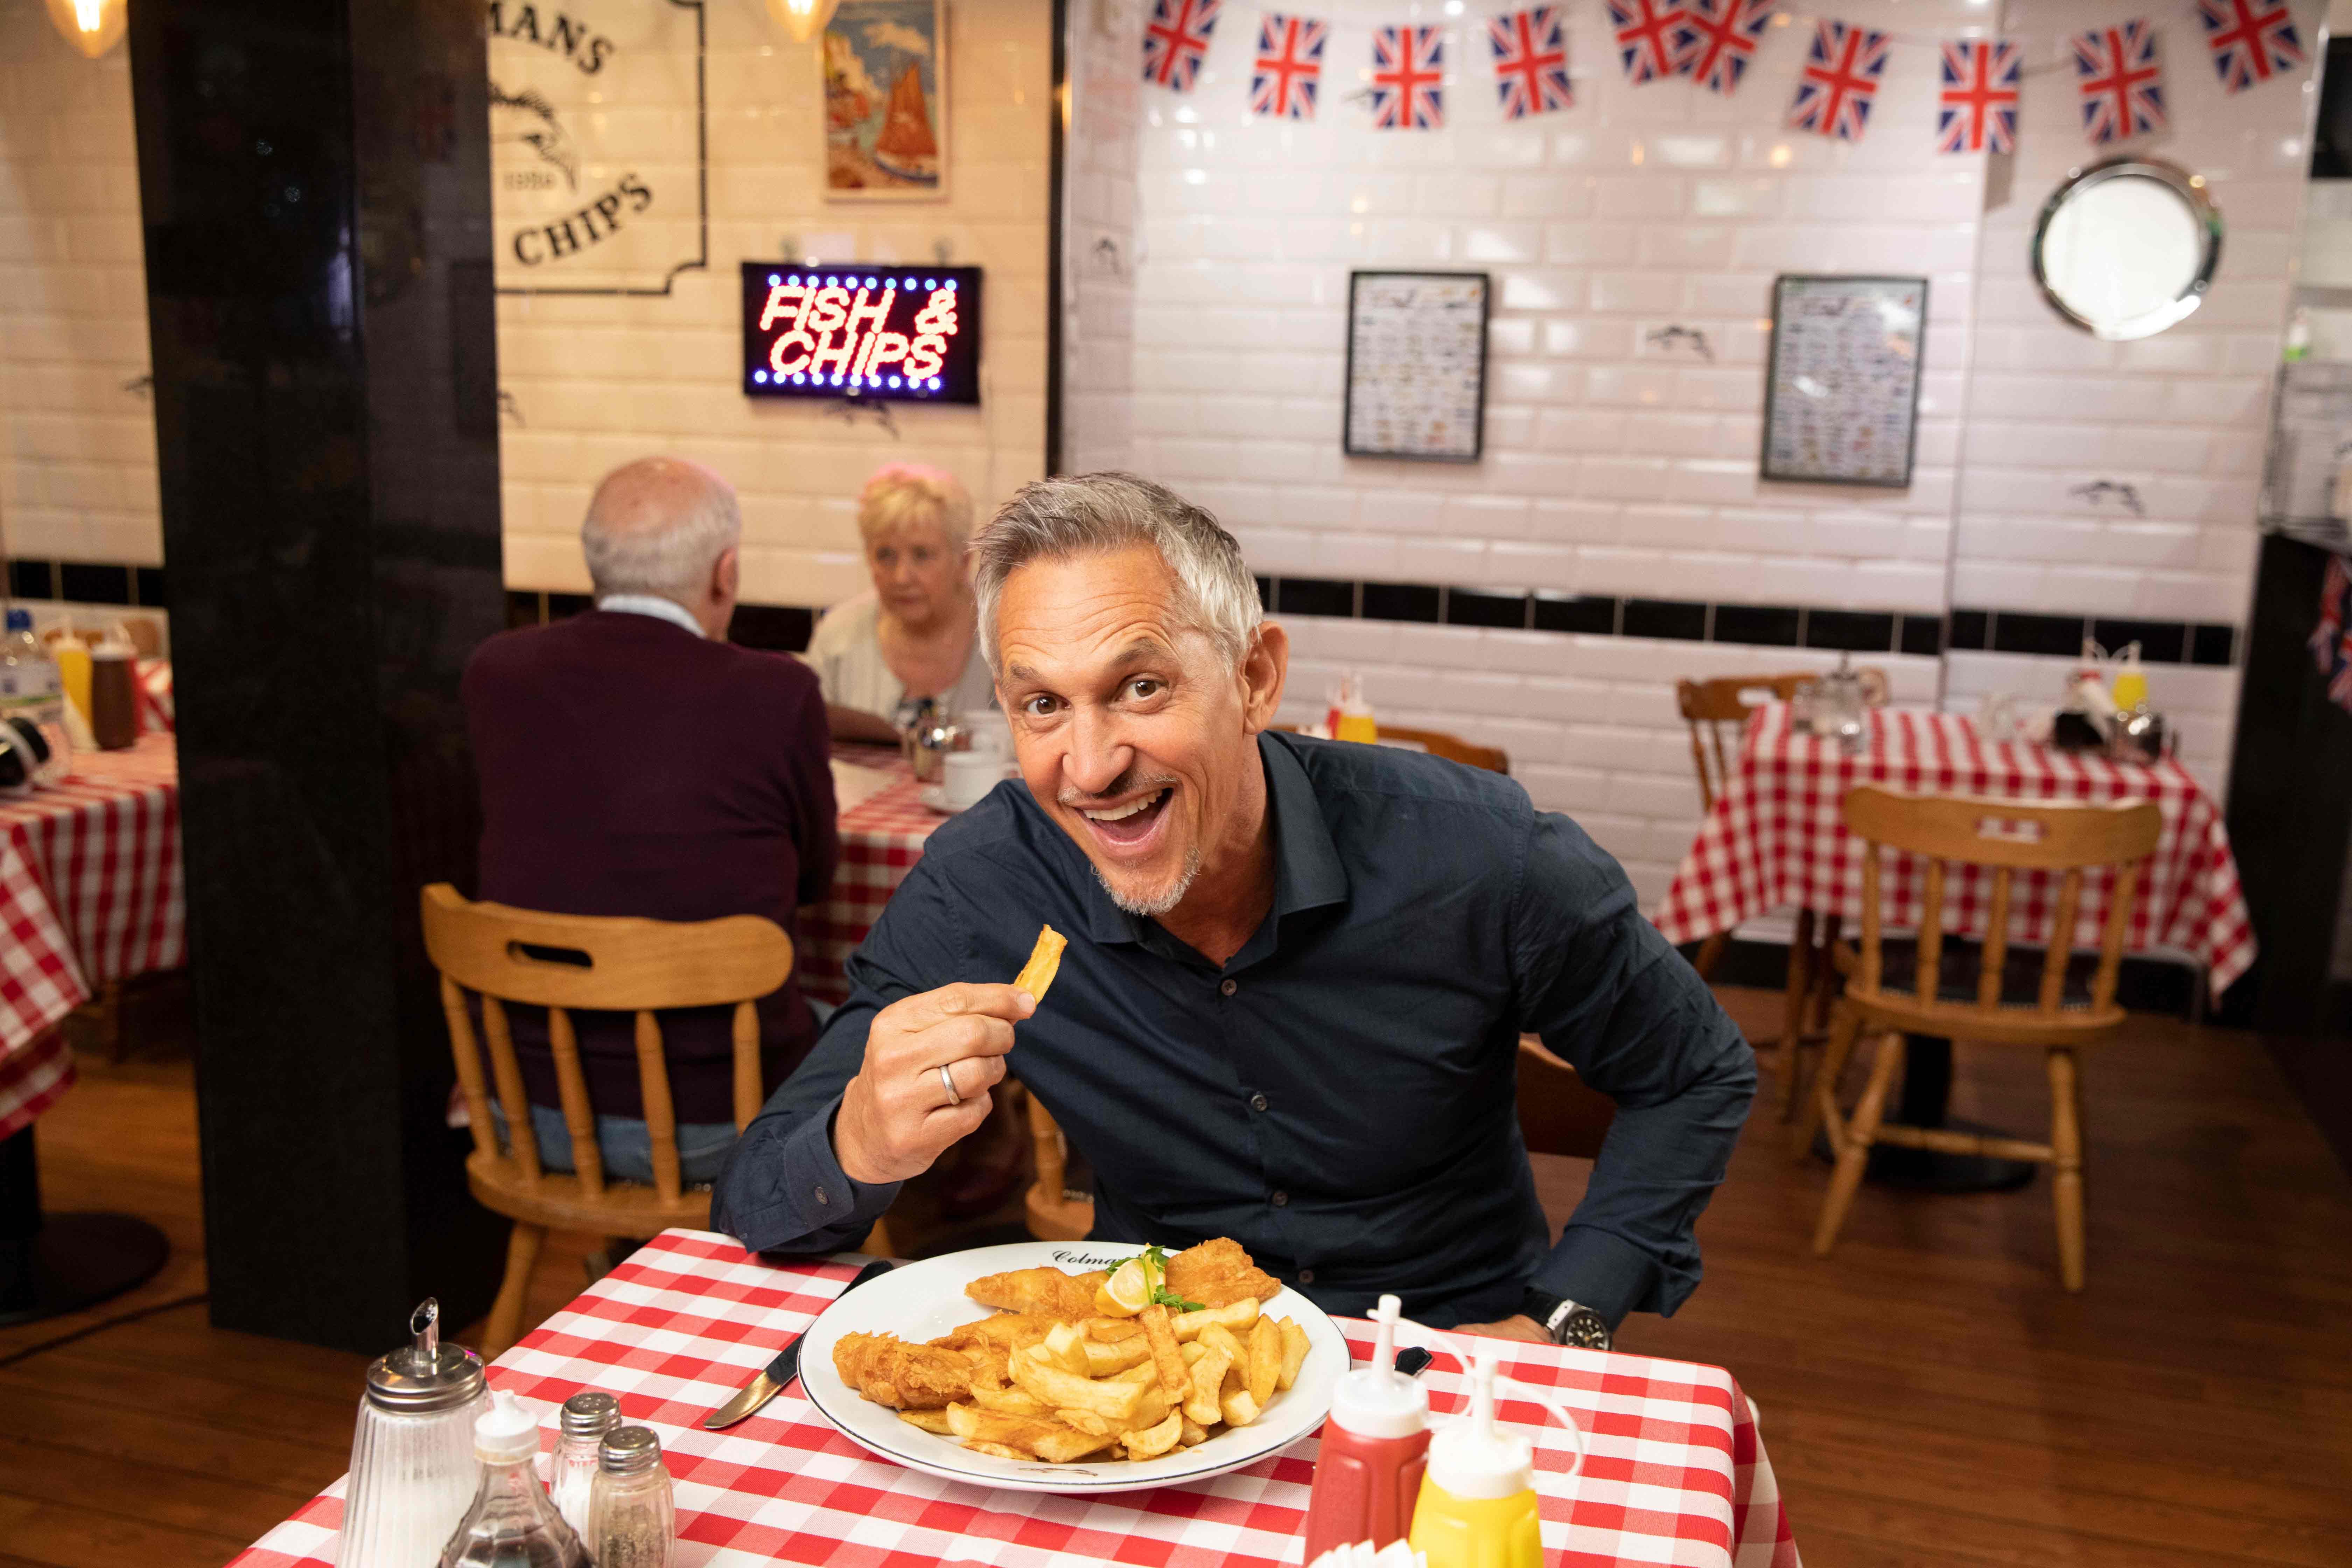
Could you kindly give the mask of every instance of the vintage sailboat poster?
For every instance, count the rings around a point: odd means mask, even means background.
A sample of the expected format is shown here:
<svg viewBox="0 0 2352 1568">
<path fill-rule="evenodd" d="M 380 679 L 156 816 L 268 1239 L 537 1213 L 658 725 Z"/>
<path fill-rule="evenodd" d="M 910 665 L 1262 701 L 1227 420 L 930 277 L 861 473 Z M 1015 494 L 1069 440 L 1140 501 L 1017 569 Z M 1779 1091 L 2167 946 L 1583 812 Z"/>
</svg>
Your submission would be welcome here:
<svg viewBox="0 0 2352 1568">
<path fill-rule="evenodd" d="M 938 199 L 947 194 L 946 18 L 942 0 L 843 0 L 823 35 L 827 199 Z"/>
</svg>

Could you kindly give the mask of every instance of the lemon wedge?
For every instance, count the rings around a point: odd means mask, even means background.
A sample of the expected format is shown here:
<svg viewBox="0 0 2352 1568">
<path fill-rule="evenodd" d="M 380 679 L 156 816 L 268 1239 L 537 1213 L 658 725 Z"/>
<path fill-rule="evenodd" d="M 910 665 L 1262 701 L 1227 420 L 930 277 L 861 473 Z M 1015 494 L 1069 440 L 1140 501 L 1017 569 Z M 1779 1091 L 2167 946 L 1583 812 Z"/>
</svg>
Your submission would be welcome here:
<svg viewBox="0 0 2352 1568">
<path fill-rule="evenodd" d="M 1139 1255 L 1126 1261 L 1097 1289 L 1096 1309 L 1105 1315 L 1129 1317 L 1136 1316 L 1151 1300 L 1156 1283 L 1147 1260 Z"/>
</svg>

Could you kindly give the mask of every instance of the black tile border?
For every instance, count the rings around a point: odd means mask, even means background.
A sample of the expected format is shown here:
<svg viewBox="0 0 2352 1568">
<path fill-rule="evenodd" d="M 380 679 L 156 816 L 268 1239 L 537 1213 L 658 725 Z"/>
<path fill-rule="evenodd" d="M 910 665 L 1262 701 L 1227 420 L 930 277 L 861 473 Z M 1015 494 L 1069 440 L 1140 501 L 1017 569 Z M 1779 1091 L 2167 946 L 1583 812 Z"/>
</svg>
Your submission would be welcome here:
<svg viewBox="0 0 2352 1568">
<path fill-rule="evenodd" d="M 164 568 L 120 563 L 97 563 L 16 557 L 7 562 L 7 592 L 10 598 L 35 601 L 59 601 L 116 606 L 169 609 Z"/>
</svg>

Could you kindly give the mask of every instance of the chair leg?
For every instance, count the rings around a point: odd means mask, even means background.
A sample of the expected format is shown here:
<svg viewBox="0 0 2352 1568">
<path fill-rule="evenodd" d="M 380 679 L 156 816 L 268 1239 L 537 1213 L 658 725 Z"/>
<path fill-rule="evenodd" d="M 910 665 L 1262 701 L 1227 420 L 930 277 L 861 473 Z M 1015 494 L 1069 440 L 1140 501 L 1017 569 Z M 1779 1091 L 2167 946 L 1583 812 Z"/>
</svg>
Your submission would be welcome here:
<svg viewBox="0 0 2352 1568">
<path fill-rule="evenodd" d="M 1816 1031 L 1826 1027 L 1837 996 L 1838 976 L 1833 955 L 1840 939 L 1843 916 L 1833 911 L 1824 917 L 1822 940 L 1816 951 L 1813 971 L 1814 979 L 1811 994 L 1812 1013 L 1809 1029 Z"/>
<path fill-rule="evenodd" d="M 1730 931 L 1716 932 L 1705 939 L 1692 962 L 1695 970 L 1702 979 L 1710 979 L 1715 969 L 1718 964 L 1730 939 Z"/>
<path fill-rule="evenodd" d="M 1853 1047 L 1861 1025 L 1860 1014 L 1849 1006 L 1833 1011 L 1829 1041 L 1804 1092 L 1799 1098 L 1800 1113 L 1791 1136 L 1790 1154 L 1792 1161 L 1801 1162 L 1809 1156 L 1815 1135 L 1823 1123 L 1825 1111 L 1834 1115 L 1837 1085 Z"/>
<path fill-rule="evenodd" d="M 1801 1047 L 1811 976 L 1811 958 L 1815 915 L 1811 909 L 1800 909 L 1790 951 L 1781 1031 L 1777 1055 L 1776 1070 L 1782 1079 L 1781 1120 L 1787 1121 L 1793 1113 L 1793 1099 L 1787 1091 L 1788 1084 L 1792 1081 Z"/>
<path fill-rule="evenodd" d="M 1815 1255 L 1826 1256 L 1832 1251 L 1863 1178 L 1869 1153 L 1880 1124 L 1892 1076 L 1902 1057 L 1900 1035 L 1890 1033 L 1879 1036 L 1874 1042 L 1874 1054 L 1868 1080 L 1839 1151 L 1837 1163 L 1824 1199 L 1813 1243 Z"/>
<path fill-rule="evenodd" d="M 2081 1134 L 2077 1061 L 2072 1049 L 2053 1048 L 2048 1052 L 2048 1068 L 2053 1100 L 2052 1144 L 2053 1154 L 2053 1189 L 2062 1283 L 2070 1293 L 2084 1288 L 2085 1258 Z"/>
<path fill-rule="evenodd" d="M 506 1352 L 521 1335 L 521 1321 L 530 1282 L 547 1234 L 545 1227 L 517 1222 L 511 1229 L 505 1276 L 488 1320 L 482 1353 L 486 1362 Z"/>
</svg>

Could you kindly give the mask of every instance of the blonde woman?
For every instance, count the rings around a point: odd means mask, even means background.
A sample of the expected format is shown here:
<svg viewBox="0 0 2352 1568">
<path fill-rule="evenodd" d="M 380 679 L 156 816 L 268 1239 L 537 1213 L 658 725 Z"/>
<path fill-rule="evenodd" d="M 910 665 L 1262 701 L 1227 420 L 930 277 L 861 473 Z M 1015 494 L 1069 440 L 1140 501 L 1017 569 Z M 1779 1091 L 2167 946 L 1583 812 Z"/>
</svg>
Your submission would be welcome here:
<svg viewBox="0 0 2352 1568">
<path fill-rule="evenodd" d="M 836 605 L 819 620 L 804 657 L 818 676 L 835 739 L 896 742 L 899 724 L 925 700 L 946 718 L 990 706 L 992 686 L 977 638 L 975 606 L 966 563 L 973 503 L 958 479 L 944 471 L 913 465 L 890 465 L 876 472 L 860 493 L 857 520 L 874 591 Z"/>
</svg>

